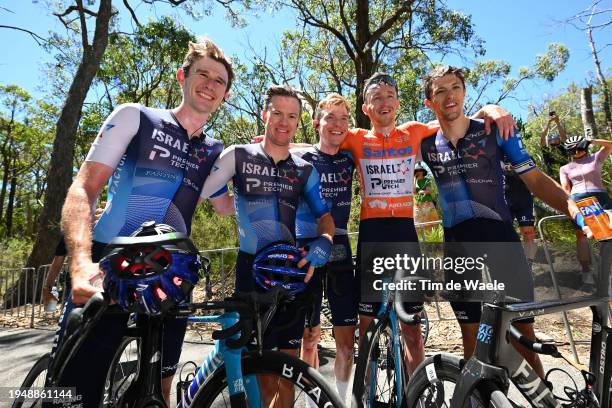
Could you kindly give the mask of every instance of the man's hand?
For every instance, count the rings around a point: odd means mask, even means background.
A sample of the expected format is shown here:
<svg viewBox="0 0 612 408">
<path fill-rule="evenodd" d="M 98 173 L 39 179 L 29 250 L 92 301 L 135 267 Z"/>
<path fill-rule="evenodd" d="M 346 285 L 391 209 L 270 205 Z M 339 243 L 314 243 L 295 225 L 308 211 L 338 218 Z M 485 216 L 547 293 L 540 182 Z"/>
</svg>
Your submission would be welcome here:
<svg viewBox="0 0 612 408">
<path fill-rule="evenodd" d="M 103 273 L 99 268 L 98 263 L 91 263 L 87 264 L 82 264 L 70 267 L 74 271 L 72 274 L 72 299 L 73 303 L 78 305 L 86 303 L 95 293 L 103 291 L 102 283 L 103 281 Z M 76 270 L 72 268 L 78 268 Z"/>
<path fill-rule="evenodd" d="M 331 254 L 332 246 L 332 240 L 326 236 L 321 236 L 309 244 L 309 250 L 305 257 L 298 262 L 297 266 L 300 268 L 311 262 L 304 280 L 305 284 L 309 282 L 314 272 L 315 268 L 320 267 L 326 264 Z"/>
<path fill-rule="evenodd" d="M 251 143 L 253 144 L 260 143 L 263 141 L 264 137 L 264 135 L 259 135 L 257 136 L 256 136 L 251 139 Z"/>
<path fill-rule="evenodd" d="M 484 118 L 485 128 L 486 135 L 491 133 L 491 126 L 494 122 L 497 126 L 500 136 L 505 140 L 514 135 L 514 130 L 518 128 L 511 114 L 499 106 L 495 105 L 485 105 L 475 116 L 479 118 Z"/>
</svg>

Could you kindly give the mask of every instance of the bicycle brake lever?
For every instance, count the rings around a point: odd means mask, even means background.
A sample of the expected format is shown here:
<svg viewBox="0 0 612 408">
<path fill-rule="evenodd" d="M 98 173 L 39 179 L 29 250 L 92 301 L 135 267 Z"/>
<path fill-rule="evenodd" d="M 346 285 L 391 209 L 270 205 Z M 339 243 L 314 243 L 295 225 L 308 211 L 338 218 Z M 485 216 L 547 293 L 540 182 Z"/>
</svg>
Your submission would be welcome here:
<svg viewBox="0 0 612 408">
<path fill-rule="evenodd" d="M 252 319 L 250 319 L 242 322 L 240 333 L 241 331 L 240 337 L 235 339 L 230 338 L 226 340 L 226 345 L 232 349 L 236 349 L 244 347 L 248 343 L 251 338 L 252 330 Z"/>
</svg>

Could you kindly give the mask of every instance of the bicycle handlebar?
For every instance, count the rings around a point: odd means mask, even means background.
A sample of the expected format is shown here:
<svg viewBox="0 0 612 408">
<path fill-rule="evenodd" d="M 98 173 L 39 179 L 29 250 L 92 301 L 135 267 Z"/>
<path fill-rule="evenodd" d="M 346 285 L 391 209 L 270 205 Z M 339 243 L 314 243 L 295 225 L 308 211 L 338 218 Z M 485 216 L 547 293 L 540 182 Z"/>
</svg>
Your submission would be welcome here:
<svg viewBox="0 0 612 408">
<path fill-rule="evenodd" d="M 394 303 L 395 311 L 398 317 L 401 321 L 407 325 L 416 325 L 421 323 L 420 314 L 411 314 L 407 313 L 404 307 L 403 294 L 404 290 L 396 289 L 394 299 Z M 411 276 L 407 278 L 402 278 L 401 273 L 401 269 L 395 272 L 394 282 L 399 282 L 400 280 L 409 281 L 419 281 L 421 278 L 418 276 Z"/>
<path fill-rule="evenodd" d="M 526 337 L 515 327 L 511 325 L 508 331 L 509 335 L 519 343 L 530 350 L 539 354 L 549 355 L 554 356 L 558 354 L 557 347 L 553 344 L 551 344 L 536 342 Z"/>
<path fill-rule="evenodd" d="M 220 330 L 213 331 L 212 336 L 213 340 L 225 340 L 226 344 L 231 348 L 240 348 L 246 345 L 250 339 L 253 332 L 253 324 L 256 320 L 258 324 L 257 331 L 259 336 L 266 329 L 269 322 L 274 314 L 279 303 L 289 298 L 286 290 L 280 286 L 276 286 L 266 293 L 250 292 L 237 292 L 223 301 L 217 302 L 194 303 L 187 306 L 188 311 L 203 310 L 216 310 L 223 309 L 226 313 L 235 312 L 239 313 L 240 318 L 238 322 L 229 328 Z M 258 318 L 261 313 L 262 307 L 270 307 L 265 313 L 262 320 Z M 232 339 L 237 333 L 241 333 L 238 338 Z"/>
<path fill-rule="evenodd" d="M 107 309 L 110 302 L 109 296 L 103 292 L 98 292 L 91 297 L 83 307 L 73 309 L 68 316 L 66 326 L 64 337 L 58 348 L 55 356 L 49 369 L 51 386 L 56 386 L 67 364 L 80 348 L 91 330 Z"/>
</svg>

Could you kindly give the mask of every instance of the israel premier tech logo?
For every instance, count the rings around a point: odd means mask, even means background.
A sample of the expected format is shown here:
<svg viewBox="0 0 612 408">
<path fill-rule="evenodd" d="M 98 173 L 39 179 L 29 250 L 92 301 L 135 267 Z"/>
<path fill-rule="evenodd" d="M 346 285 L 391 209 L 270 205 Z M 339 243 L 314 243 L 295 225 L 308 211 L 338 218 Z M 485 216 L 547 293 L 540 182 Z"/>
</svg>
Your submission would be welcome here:
<svg viewBox="0 0 612 408">
<path fill-rule="evenodd" d="M 404 148 L 400 148 L 378 149 L 369 148 L 367 147 L 363 149 L 363 158 L 383 158 L 396 157 L 413 156 L 412 146 L 408 146 Z"/>
</svg>

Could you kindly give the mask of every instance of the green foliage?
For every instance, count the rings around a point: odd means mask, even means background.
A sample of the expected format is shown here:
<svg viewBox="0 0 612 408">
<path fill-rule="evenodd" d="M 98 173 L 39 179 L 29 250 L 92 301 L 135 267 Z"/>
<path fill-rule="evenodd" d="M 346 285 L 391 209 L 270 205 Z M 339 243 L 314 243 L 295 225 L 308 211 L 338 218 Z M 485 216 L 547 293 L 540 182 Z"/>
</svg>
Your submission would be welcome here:
<svg viewBox="0 0 612 408">
<path fill-rule="evenodd" d="M 171 108 L 178 105 L 181 99 L 181 93 L 176 80 L 176 69 L 182 64 L 187 42 L 196 40 L 195 36 L 172 18 L 165 16 L 156 21 L 151 21 L 141 27 L 132 36 L 116 33 L 110 35 L 108 48 L 105 53 L 103 61 L 96 78 L 103 83 L 109 110 L 113 109 L 116 104 L 130 102 L 161 108 Z"/>
<path fill-rule="evenodd" d="M 19 268 L 23 267 L 32 248 L 33 241 L 27 238 L 11 238 L 0 243 L 0 257 L 1 261 L 0 264 L 2 268 Z"/>
</svg>

